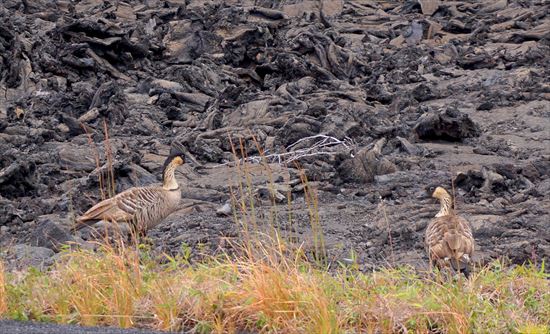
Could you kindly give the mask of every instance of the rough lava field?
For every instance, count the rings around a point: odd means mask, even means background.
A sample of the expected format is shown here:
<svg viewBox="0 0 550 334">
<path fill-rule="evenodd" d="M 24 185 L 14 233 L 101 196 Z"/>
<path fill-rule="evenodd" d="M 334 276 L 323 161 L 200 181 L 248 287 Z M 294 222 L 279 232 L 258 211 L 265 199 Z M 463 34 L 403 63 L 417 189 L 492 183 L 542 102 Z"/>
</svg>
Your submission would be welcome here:
<svg viewBox="0 0 550 334">
<path fill-rule="evenodd" d="M 101 198 L 100 175 L 106 180 L 112 167 L 117 193 L 132 186 L 160 182 L 161 164 L 172 147 L 186 148 L 201 165 L 188 165 L 177 175 L 182 187 L 182 208 L 149 233 L 153 249 L 175 254 L 187 244 L 195 257 L 221 251 L 240 237 L 240 230 L 230 213 L 230 195 L 243 175 L 234 165 L 232 146 L 242 144 L 250 158 L 265 152 L 270 169 L 261 164 L 249 164 L 250 188 L 257 196 L 258 225 L 267 229 L 271 217 L 276 215 L 280 230 L 292 237 L 308 251 L 313 250 L 310 216 L 298 167 L 306 173 L 310 187 L 316 190 L 319 219 L 331 264 L 354 256 L 361 269 L 368 270 L 389 264 L 410 264 L 421 269 L 428 264 L 422 241 L 425 227 L 438 210 L 438 203 L 428 195 L 432 186 L 442 185 L 450 190 L 454 179 L 457 210 L 471 222 L 477 244 L 476 261 L 483 263 L 502 256 L 516 263 L 550 259 L 550 6 L 544 1 L 344 1 L 190 0 L 106 1 L 3 0 L 0 4 L 0 241 L 9 268 L 52 264 L 64 242 L 88 243 L 89 233 L 72 233 L 73 220 Z M 276 189 L 273 206 L 269 189 Z"/>
</svg>

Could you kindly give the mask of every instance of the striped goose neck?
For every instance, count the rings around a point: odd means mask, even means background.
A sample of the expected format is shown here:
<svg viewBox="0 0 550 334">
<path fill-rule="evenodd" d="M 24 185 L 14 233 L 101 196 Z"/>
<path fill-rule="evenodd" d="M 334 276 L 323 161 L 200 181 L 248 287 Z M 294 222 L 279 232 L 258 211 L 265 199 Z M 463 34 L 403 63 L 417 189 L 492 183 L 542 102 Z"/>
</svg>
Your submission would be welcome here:
<svg viewBox="0 0 550 334">
<path fill-rule="evenodd" d="M 163 172 L 163 188 L 166 190 L 175 190 L 179 189 L 179 186 L 175 177 L 175 171 L 178 166 L 178 164 L 173 161 L 172 162 L 168 164 Z"/>
<path fill-rule="evenodd" d="M 450 215 L 453 213 L 452 204 L 452 199 L 450 195 L 446 194 L 440 198 L 440 211 L 437 213 L 435 217 L 440 217 Z"/>
</svg>

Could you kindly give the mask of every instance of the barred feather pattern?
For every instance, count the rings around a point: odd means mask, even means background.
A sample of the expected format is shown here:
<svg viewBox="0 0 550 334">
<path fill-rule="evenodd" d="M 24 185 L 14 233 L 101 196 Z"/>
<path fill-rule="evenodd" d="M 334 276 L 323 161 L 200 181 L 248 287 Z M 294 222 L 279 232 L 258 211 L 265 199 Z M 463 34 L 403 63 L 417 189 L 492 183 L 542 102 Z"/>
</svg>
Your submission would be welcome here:
<svg viewBox="0 0 550 334">
<path fill-rule="evenodd" d="M 452 260 L 451 264 L 455 270 L 463 269 L 469 263 L 474 251 L 474 240 L 471 229 L 468 222 L 463 218 L 453 214 L 433 219 L 428 226 L 426 231 L 425 240 L 426 245 L 429 256 L 431 262 L 441 264 L 441 260 L 447 259 Z M 460 262 L 457 265 L 456 261 Z"/>
<path fill-rule="evenodd" d="M 440 210 L 436 215 L 435 217 L 440 217 L 449 215 L 453 213 L 452 210 L 452 199 L 449 194 L 448 196 L 445 196 L 440 199 L 440 206 L 441 204 Z"/>
<path fill-rule="evenodd" d="M 140 232 L 144 232 L 152 228 L 162 222 L 166 217 L 177 209 L 181 198 L 181 193 L 174 174 L 175 170 L 180 163 L 171 163 L 167 165 L 163 174 L 163 186 L 135 187 L 127 190 L 109 199 L 104 200 L 98 203 L 77 219 L 76 230 L 80 229 L 84 227 L 92 225 L 101 220 L 115 222 L 124 222 L 131 225 Z"/>
<path fill-rule="evenodd" d="M 468 269 L 468 266 L 474 252 L 475 244 L 471 228 L 467 220 L 457 215 L 452 208 L 452 198 L 447 192 L 441 189 L 438 196 L 441 206 L 440 210 L 432 221 L 428 225 L 425 235 L 425 244 L 431 263 L 442 267 L 447 265 L 446 261 L 449 261 L 452 267 L 456 270 Z"/>
</svg>

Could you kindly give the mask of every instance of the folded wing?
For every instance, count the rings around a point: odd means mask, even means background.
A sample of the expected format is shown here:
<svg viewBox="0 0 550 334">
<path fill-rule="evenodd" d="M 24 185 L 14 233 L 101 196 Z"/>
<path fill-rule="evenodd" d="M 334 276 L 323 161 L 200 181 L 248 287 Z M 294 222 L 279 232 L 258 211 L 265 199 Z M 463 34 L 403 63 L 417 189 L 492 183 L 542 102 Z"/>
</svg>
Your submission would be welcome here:
<svg viewBox="0 0 550 334">
<path fill-rule="evenodd" d="M 453 215 L 448 215 L 433 219 L 428 226 L 426 231 L 425 242 L 428 253 L 431 261 L 441 264 L 441 260 L 448 260 L 455 270 L 461 270 L 466 268 L 472 256 L 474 249 L 474 241 L 471 229 L 467 221 L 459 216 Z"/>
<path fill-rule="evenodd" d="M 132 223 L 136 221 L 136 219 L 143 218 L 145 214 L 159 206 L 164 200 L 161 188 L 149 187 L 140 187 L 127 190 L 119 194 L 112 198 L 104 200 L 98 203 L 77 219 L 76 230 L 80 229 L 84 227 L 89 226 L 101 220 Z"/>
</svg>

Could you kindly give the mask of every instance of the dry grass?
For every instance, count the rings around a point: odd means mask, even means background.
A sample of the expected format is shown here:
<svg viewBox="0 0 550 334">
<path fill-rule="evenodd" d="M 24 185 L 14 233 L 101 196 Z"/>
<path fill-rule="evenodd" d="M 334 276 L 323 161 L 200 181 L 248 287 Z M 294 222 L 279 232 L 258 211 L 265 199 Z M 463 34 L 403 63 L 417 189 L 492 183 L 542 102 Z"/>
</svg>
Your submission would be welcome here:
<svg viewBox="0 0 550 334">
<path fill-rule="evenodd" d="M 87 126 L 80 124 L 87 136 L 88 144 L 93 153 L 98 179 L 98 186 L 100 193 L 100 198 L 103 200 L 115 196 L 115 176 L 113 166 L 114 158 L 109 135 L 109 131 L 106 120 L 103 120 L 103 133 L 104 139 L 103 143 L 104 147 L 104 153 L 103 160 L 97 146 L 93 140 L 92 135 L 89 131 Z M 105 166 L 101 163 L 105 159 Z"/>
<path fill-rule="evenodd" d="M 240 331 L 283 333 L 548 333 L 550 329 L 550 277 L 545 271 L 544 264 L 509 267 L 498 261 L 473 273 L 469 279 L 455 280 L 432 279 L 430 274 L 417 272 L 408 267 L 390 268 L 368 273 L 359 272 L 356 266 L 343 267 L 336 271 L 327 271 L 323 261 L 326 256 L 316 193 L 302 174 L 306 203 L 315 237 L 315 256 L 309 260 L 302 249 L 280 236 L 275 210 L 269 217 L 260 218 L 256 213 L 252 182 L 246 164 L 236 164 L 241 179 L 234 191 L 234 218 L 242 227 L 241 240 L 233 245 L 233 253 L 204 259 L 200 264 L 190 265 L 185 251 L 179 256 L 160 259 L 142 245 L 131 247 L 104 243 L 99 252 L 67 249 L 48 272 L 40 272 L 31 268 L 23 273 L 5 273 L 0 261 L 0 314 L 13 319 L 128 327 L 143 327 L 164 330 L 191 330 L 196 333 L 233 333 Z M 271 229 L 260 231 L 258 225 L 269 225 Z M 243 145 L 240 141 L 241 156 L 245 156 Z"/>
<path fill-rule="evenodd" d="M 0 259 L 0 316 L 4 315 L 7 311 L 7 305 L 6 288 L 5 271 L 3 262 Z"/>
<path fill-rule="evenodd" d="M 214 258 L 194 267 L 176 260 L 162 266 L 144 250 L 106 246 L 99 252 L 80 250 L 67 252 L 48 273 L 31 270 L 20 276 L 9 274 L 0 288 L 6 291 L 3 295 L 5 314 L 9 318 L 124 327 L 146 327 L 164 330 L 192 330 L 203 333 L 230 333 L 245 329 L 261 332 L 310 333 L 394 333 L 398 331 L 429 333 L 437 328 L 445 333 L 546 333 L 549 328 L 550 292 L 548 277 L 544 270 L 530 265 L 508 268 L 497 262 L 477 272 L 469 280 L 440 282 L 423 277 L 410 268 L 387 269 L 369 273 L 346 270 L 329 272 L 277 245 L 277 240 L 254 242 L 254 253 L 245 245 L 238 256 Z"/>
</svg>

